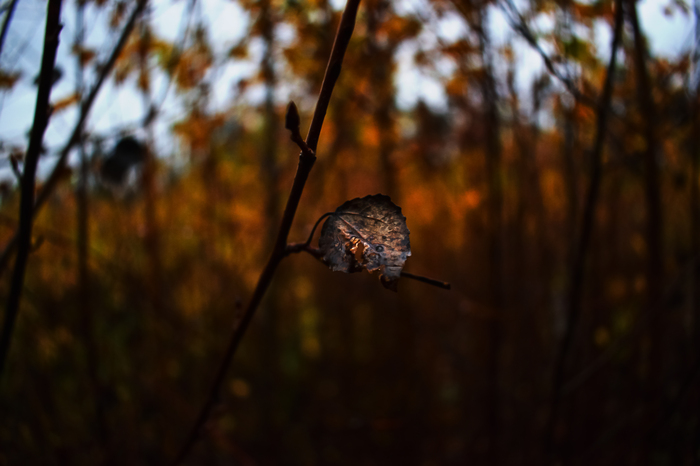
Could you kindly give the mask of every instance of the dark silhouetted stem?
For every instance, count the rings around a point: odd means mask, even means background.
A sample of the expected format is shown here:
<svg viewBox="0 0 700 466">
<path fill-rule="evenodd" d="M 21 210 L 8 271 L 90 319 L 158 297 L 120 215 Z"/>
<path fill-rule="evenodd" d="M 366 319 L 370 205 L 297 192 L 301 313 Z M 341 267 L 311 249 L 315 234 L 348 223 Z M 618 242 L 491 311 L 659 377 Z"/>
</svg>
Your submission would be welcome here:
<svg viewBox="0 0 700 466">
<path fill-rule="evenodd" d="M 0 32 L 0 57 L 1 57 L 4 46 L 5 41 L 7 32 L 13 16 L 15 8 L 19 0 L 12 0 L 7 10 L 7 12 L 3 21 L 2 28 Z"/>
<path fill-rule="evenodd" d="M 88 192 L 89 162 L 84 143 L 84 138 L 81 133 L 77 146 L 79 157 L 79 178 L 76 190 L 76 242 L 78 262 L 78 291 L 77 296 L 82 336 L 84 342 L 87 374 L 89 387 L 95 416 L 94 423 L 104 454 L 108 456 L 108 432 L 102 385 L 100 381 L 99 372 L 100 363 L 99 354 L 99 346 L 96 341 L 95 328 L 92 309 L 92 298 L 89 269 L 89 215 Z M 86 1 L 77 1 L 76 5 L 75 30 L 75 44 L 79 50 L 83 48 L 85 37 L 85 25 L 84 18 Z M 84 65 L 81 55 L 76 54 L 76 94 L 82 96 L 84 89 Z"/>
<path fill-rule="evenodd" d="M 323 262 L 323 253 L 321 249 L 310 246 L 311 240 L 313 236 L 313 230 L 307 242 L 303 243 L 291 243 L 286 246 L 286 255 L 288 255 L 303 252 L 307 252 L 319 261 Z M 448 290 L 452 289 L 450 283 L 402 271 L 400 276 L 402 277 L 418 281 L 427 284 Z M 314 227 L 314 231 L 320 221 L 333 213 L 327 213 L 319 219 Z"/>
<path fill-rule="evenodd" d="M 60 153 L 59 158 L 47 180 L 46 180 L 37 196 L 34 207 L 35 216 L 51 195 L 53 190 L 64 175 L 69 153 L 79 141 L 83 126 L 94 102 L 107 76 L 112 69 L 117 59 L 128 39 L 138 17 L 143 12 L 148 0 L 140 0 L 132 13 L 123 29 L 119 39 L 106 63 L 101 67 L 99 75 L 89 94 L 82 102 L 78 121 L 68 141 Z M 0 256 L 0 274 L 6 269 L 11 256 L 18 244 L 19 231 L 10 240 Z"/>
<path fill-rule="evenodd" d="M 59 22 L 61 12 L 62 0 L 50 0 L 47 7 L 47 17 L 45 31 L 43 51 L 39 81 L 33 124 L 24 165 L 24 169 L 21 186 L 21 198 L 20 203 L 17 253 L 0 340 L 0 377 L 1 377 L 10 347 L 10 343 L 18 311 L 24 280 L 28 256 L 31 248 L 32 223 L 34 208 L 34 201 L 35 179 L 38 162 L 42 147 L 44 134 L 49 121 L 50 113 L 49 101 L 53 80 L 52 80 L 61 27 Z"/>
<path fill-rule="evenodd" d="M 602 158 L 612 93 L 618 46 L 621 40 L 623 17 L 621 0 L 615 2 L 615 15 L 614 34 L 611 47 L 611 54 L 607 69 L 604 85 L 597 113 L 596 137 L 591 155 L 590 180 L 583 210 L 583 218 L 570 274 L 570 286 L 567 306 L 568 310 L 565 331 L 558 350 L 553 372 L 549 418 L 545 431 L 546 453 L 550 461 L 556 459 L 556 442 L 555 435 L 559 412 L 566 365 L 573 341 L 576 327 L 581 310 L 586 261 L 590 247 L 594 223 L 594 216 L 599 198 L 602 174 Z"/>
<path fill-rule="evenodd" d="M 425 277 L 417 275 L 412 274 L 404 271 L 401 272 L 401 277 L 412 279 L 417 281 L 441 288 L 448 290 L 452 289 L 450 283 Z"/>
<path fill-rule="evenodd" d="M 180 464 L 188 455 L 198 438 L 202 429 L 219 397 L 220 389 L 234 355 L 263 297 L 271 282 L 278 265 L 286 255 L 287 240 L 304 187 L 315 161 L 315 157 L 303 151 L 299 158 L 299 163 L 272 253 L 259 279 L 240 323 L 234 330 L 207 397 L 189 434 L 172 464 Z M 341 19 L 321 89 L 307 137 L 306 144 L 315 152 L 325 116 L 335 84 L 341 71 L 344 55 L 353 32 L 360 0 L 348 0 Z"/>
<path fill-rule="evenodd" d="M 506 17 L 512 27 L 540 56 L 550 74 L 562 83 L 573 97 L 579 102 L 589 107 L 596 107 L 595 100 L 584 94 L 578 88 L 570 77 L 562 74 L 555 66 L 554 60 L 546 53 L 539 43 L 535 34 L 530 28 L 526 20 L 518 10 L 513 0 L 504 0 L 499 3 L 502 10 L 506 13 Z"/>
<path fill-rule="evenodd" d="M 503 201 L 501 127 L 501 120 L 498 108 L 498 95 L 493 66 L 492 46 L 487 25 L 487 5 L 484 1 L 476 10 L 478 21 L 474 24 L 478 37 L 479 50 L 484 69 L 480 84 L 483 101 L 482 113 L 486 122 L 485 147 L 485 164 L 488 187 L 488 223 L 490 231 L 488 241 L 490 304 L 493 315 L 488 324 L 487 380 L 485 397 L 487 446 L 488 464 L 495 465 L 500 463 L 500 449 L 499 445 L 501 413 L 501 398 L 500 389 L 502 342 L 502 327 L 504 304 L 503 253 Z"/>
<path fill-rule="evenodd" d="M 628 19 L 632 27 L 634 42 L 634 59 L 637 97 L 643 118 L 643 134 L 646 144 L 643 157 L 644 163 L 646 214 L 646 239 L 648 253 L 646 274 L 647 306 L 650 311 L 650 315 L 648 331 L 649 345 L 648 361 L 649 365 L 649 381 L 647 389 L 647 403 L 655 402 L 660 390 L 662 360 L 661 355 L 661 340 L 664 320 L 660 309 L 664 278 L 662 251 L 662 220 L 659 165 L 657 161 L 658 143 L 657 133 L 658 117 L 655 111 L 650 80 L 646 63 L 647 52 L 637 16 L 636 2 L 628 0 Z"/>
</svg>

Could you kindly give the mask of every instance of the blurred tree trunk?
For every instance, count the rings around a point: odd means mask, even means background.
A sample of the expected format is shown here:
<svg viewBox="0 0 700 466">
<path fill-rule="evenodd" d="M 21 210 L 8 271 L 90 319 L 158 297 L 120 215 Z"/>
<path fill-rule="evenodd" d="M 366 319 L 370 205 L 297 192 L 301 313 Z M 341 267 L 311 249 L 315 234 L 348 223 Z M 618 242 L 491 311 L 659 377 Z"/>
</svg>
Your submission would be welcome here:
<svg viewBox="0 0 700 466">
<path fill-rule="evenodd" d="M 261 66 L 262 77 L 265 88 L 262 168 L 265 209 L 265 216 L 267 223 L 263 253 L 267 257 L 273 247 L 281 216 L 278 188 L 279 182 L 279 168 L 277 159 L 279 123 L 275 107 L 275 92 L 277 84 L 277 77 L 274 65 L 276 48 L 275 35 L 275 12 L 271 0 L 262 0 L 259 5 L 259 15 L 257 19 L 265 49 Z M 270 445 L 282 445 L 282 437 L 279 412 L 281 408 L 278 397 L 281 392 L 279 329 L 279 295 L 274 285 L 268 292 L 263 303 L 263 316 L 262 323 L 264 336 L 262 340 L 262 360 L 267 368 L 265 378 L 263 414 L 267 440 Z M 287 280 L 282 270 L 278 281 Z M 270 461 L 279 461 L 279 456 L 271 456 Z"/>
<path fill-rule="evenodd" d="M 506 233 L 508 239 L 506 243 L 512 251 L 506 251 L 506 257 L 512 256 L 507 272 L 509 276 L 514 275 L 519 271 L 528 270 L 532 273 L 532 264 L 528 263 L 527 234 L 527 217 L 530 204 L 529 199 L 530 188 L 528 184 L 529 163 L 527 159 L 531 149 L 529 137 L 521 122 L 519 95 L 516 88 L 514 63 L 513 59 L 509 59 L 506 79 L 511 117 L 511 130 L 513 141 L 513 149 L 516 153 L 514 165 L 512 169 L 512 175 L 517 186 L 517 195 L 513 197 L 513 216 L 512 225 L 508 222 Z M 531 289 L 528 280 L 523 279 L 518 281 L 511 291 L 513 294 L 508 301 L 508 305 L 518 303 L 518 308 L 523 307 L 527 308 L 527 294 Z M 510 167 L 505 168 L 510 177 L 511 171 Z"/>
<path fill-rule="evenodd" d="M 523 124 L 523 117 L 520 113 L 520 99 L 515 82 L 515 68 L 510 68 L 507 80 L 513 121 L 512 130 L 517 159 L 514 169 L 514 176 L 518 184 L 518 193 L 516 197 L 515 218 L 513 228 L 513 244 L 512 249 L 516 262 L 513 268 L 516 275 L 527 269 L 529 279 L 518 280 L 520 289 L 512 302 L 534 309 L 540 309 L 545 303 L 549 275 L 547 271 L 548 253 L 546 233 L 546 214 L 544 206 L 536 157 L 539 137 L 539 129 L 537 123 Z M 531 118 L 535 117 L 540 109 L 542 97 L 536 81 L 533 85 L 533 111 Z M 530 221 L 534 226 L 534 235 L 530 235 Z M 527 248 L 535 243 L 533 250 Z"/>
<path fill-rule="evenodd" d="M 691 222 L 690 227 L 691 257 L 693 262 L 692 277 L 692 283 L 689 289 L 693 327 L 691 331 L 696 354 L 700 353 L 700 187 L 699 183 L 700 171 L 700 103 L 697 98 L 700 92 L 696 92 L 693 104 L 693 134 L 691 144 L 690 206 L 689 206 Z"/>
<path fill-rule="evenodd" d="M 84 347 L 89 391 L 94 412 L 97 437 L 101 445 L 104 460 L 109 461 L 108 444 L 109 437 L 103 399 L 103 388 L 99 376 L 99 347 L 95 339 L 95 326 L 93 314 L 89 268 L 89 206 L 88 194 L 89 160 L 85 150 L 84 139 L 81 128 L 80 140 L 76 145 L 79 155 L 79 175 L 76 191 L 76 218 L 78 270 L 78 310 Z M 76 2 L 76 22 L 75 45 L 78 50 L 82 50 L 85 36 L 84 21 L 85 0 Z M 76 59 L 76 92 L 82 100 L 84 90 L 83 77 L 84 65 L 79 52 Z"/>
<path fill-rule="evenodd" d="M 577 107 L 583 105 L 568 94 L 565 101 L 560 101 L 561 108 L 564 115 L 562 129 L 564 135 L 562 150 L 567 198 L 566 236 L 570 239 L 568 255 L 566 262 L 569 263 L 573 260 L 573 256 L 576 245 L 577 221 L 579 213 L 579 198 L 576 160 L 578 141 L 578 130 L 576 116 Z M 571 25 L 572 27 L 571 0 L 564 0 L 561 5 L 562 9 L 562 17 L 556 24 L 558 37 L 564 44 L 565 53 L 569 53 L 569 48 L 566 44 L 570 43 L 572 36 Z M 567 61 L 565 75 L 574 82 L 577 78 L 578 70 Z"/>
<path fill-rule="evenodd" d="M 700 39 L 700 0 L 694 0 L 693 7 L 695 22 L 695 48 L 692 60 L 692 83 L 694 87 L 691 94 L 692 124 L 693 130 L 689 146 L 691 167 L 690 180 L 690 240 L 692 268 L 688 290 L 690 303 L 691 332 L 690 359 L 697 358 L 700 353 L 700 179 Z M 688 453 L 688 463 L 694 456 L 696 464 L 700 463 L 697 453 L 697 445 L 700 445 L 700 422 L 696 422 L 693 430 L 688 433 L 690 446 Z M 700 411 L 700 394 L 696 393 L 691 399 L 691 406 L 695 407 L 696 412 Z"/>
<path fill-rule="evenodd" d="M 367 58 L 371 68 L 371 79 L 373 114 L 372 115 L 378 135 L 380 171 L 383 191 L 397 202 L 399 198 L 395 165 L 392 158 L 396 143 L 396 137 L 394 123 L 392 115 L 394 104 L 393 73 L 393 48 L 380 45 L 377 34 L 382 22 L 386 20 L 386 16 L 389 12 L 391 4 L 388 0 L 370 0 L 365 4 L 367 19 Z"/>
<path fill-rule="evenodd" d="M 503 204 L 502 169 L 501 165 L 502 153 L 500 138 L 501 121 L 498 111 L 498 96 L 493 67 L 493 59 L 489 34 L 487 27 L 487 10 L 488 2 L 484 2 L 477 7 L 474 27 L 478 37 L 478 43 L 482 66 L 479 84 L 482 96 L 482 112 L 484 117 L 486 172 L 488 188 L 488 222 L 489 228 L 488 261 L 490 289 L 490 313 L 488 333 L 489 341 L 487 359 L 487 379 L 485 399 L 486 411 L 486 431 L 488 438 L 487 463 L 495 465 L 500 463 L 499 443 L 501 407 L 500 384 L 501 370 L 503 304 L 504 286 L 503 280 L 502 227 Z"/>
<path fill-rule="evenodd" d="M 144 220 L 146 228 L 144 241 L 149 269 L 148 287 L 151 306 L 157 316 L 163 309 L 162 283 L 163 273 L 160 246 L 160 231 L 157 216 L 157 193 L 156 178 L 157 164 L 153 144 L 153 107 L 152 103 L 148 59 L 151 47 L 151 30 L 148 22 L 149 12 L 145 12 L 141 21 L 140 34 L 140 49 L 139 53 L 140 63 L 138 86 L 141 91 L 145 116 L 144 127 L 146 133 L 145 150 L 145 158 L 141 180 L 141 186 L 144 197 Z"/>
<path fill-rule="evenodd" d="M 276 229 L 280 214 L 280 209 L 277 189 L 279 181 L 279 172 L 277 158 L 279 124 L 275 108 L 275 91 L 277 83 L 277 76 L 274 68 L 275 40 L 274 34 L 275 22 L 270 0 L 261 0 L 258 22 L 260 23 L 265 50 L 262 62 L 262 75 L 265 88 L 264 114 L 265 128 L 263 134 L 263 146 L 262 169 L 264 178 L 265 202 L 265 209 L 266 217 L 270 223 L 267 232 L 265 255 L 270 250 L 275 238 Z"/>
<path fill-rule="evenodd" d="M 694 87 L 692 97 L 692 106 L 693 130 L 690 143 L 691 174 L 690 179 L 690 215 L 691 223 L 690 227 L 691 257 L 693 262 L 692 281 L 689 289 L 691 305 L 691 315 L 693 326 L 691 330 L 696 354 L 700 354 L 700 179 L 700 52 L 700 0 L 694 0 L 695 30 L 695 50 L 693 60 L 693 69 Z M 700 425 L 697 430 L 700 434 Z"/>
<path fill-rule="evenodd" d="M 603 170 L 603 156 L 608 126 L 618 48 L 622 36 L 623 14 L 622 0 L 615 2 L 615 18 L 611 48 L 610 60 L 607 66 L 603 87 L 597 106 L 595 136 L 590 158 L 590 167 L 589 184 L 584 202 L 579 232 L 575 237 L 576 245 L 570 265 L 568 290 L 564 331 L 557 350 L 552 372 L 550 412 L 545 430 L 545 450 L 549 462 L 567 462 L 571 453 L 570 445 L 572 416 L 575 412 L 571 405 L 567 407 L 563 431 L 560 421 L 560 414 L 562 402 L 562 391 L 576 335 L 581 332 L 578 328 L 583 306 L 585 278 L 589 269 L 588 265 L 600 194 Z"/>
<path fill-rule="evenodd" d="M 647 214 L 646 221 L 647 269 L 646 275 L 647 305 L 650 316 L 647 337 L 649 345 L 647 359 L 648 368 L 647 401 L 655 404 L 659 399 L 662 383 L 662 339 L 664 327 L 661 310 L 661 295 L 664 284 L 664 269 L 663 265 L 661 193 L 659 164 L 660 148 L 656 129 L 657 117 L 646 63 L 647 55 L 645 40 L 640 29 L 635 0 L 627 0 L 627 15 L 632 28 L 634 43 L 633 55 L 635 68 L 637 96 L 643 120 L 643 136 L 646 142 L 643 156 L 644 160 L 645 194 Z"/>
</svg>

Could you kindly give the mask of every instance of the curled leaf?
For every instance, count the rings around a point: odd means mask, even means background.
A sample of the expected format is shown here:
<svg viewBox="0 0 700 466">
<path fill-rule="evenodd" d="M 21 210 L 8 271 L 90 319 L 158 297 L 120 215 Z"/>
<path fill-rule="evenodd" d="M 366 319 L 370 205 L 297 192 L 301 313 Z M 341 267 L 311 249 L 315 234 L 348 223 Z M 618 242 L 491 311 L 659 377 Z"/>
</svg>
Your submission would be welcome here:
<svg viewBox="0 0 700 466">
<path fill-rule="evenodd" d="M 328 217 L 323 226 L 319 243 L 323 261 L 334 271 L 349 273 L 357 272 L 365 269 L 370 272 L 379 271 L 382 284 L 387 288 L 396 291 L 398 280 L 407 257 L 411 255 L 410 249 L 409 232 L 401 208 L 395 205 L 388 196 L 377 194 L 347 201 Z"/>
</svg>

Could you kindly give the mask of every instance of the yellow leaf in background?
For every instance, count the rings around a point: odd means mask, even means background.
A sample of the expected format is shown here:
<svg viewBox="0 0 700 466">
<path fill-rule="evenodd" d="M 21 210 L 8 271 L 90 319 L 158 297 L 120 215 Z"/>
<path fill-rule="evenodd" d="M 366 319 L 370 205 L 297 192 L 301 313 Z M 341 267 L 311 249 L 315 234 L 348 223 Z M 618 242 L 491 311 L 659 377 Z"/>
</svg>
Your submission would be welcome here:
<svg viewBox="0 0 700 466">
<path fill-rule="evenodd" d="M 382 26 L 379 34 L 386 36 L 387 39 L 392 42 L 399 42 L 407 39 L 416 37 L 421 31 L 422 27 L 422 23 L 413 18 L 395 16 L 391 16 Z"/>
<path fill-rule="evenodd" d="M 228 53 L 229 58 L 244 59 L 248 57 L 248 50 L 247 43 L 241 42 L 232 47 Z"/>
<path fill-rule="evenodd" d="M 231 391 L 236 397 L 241 398 L 247 398 L 251 391 L 249 384 L 245 380 L 241 379 L 235 379 L 231 382 L 230 387 Z"/>
<path fill-rule="evenodd" d="M 468 84 L 466 80 L 459 79 L 455 78 L 451 78 L 445 85 L 445 90 L 448 96 L 453 97 L 457 96 L 464 95 L 466 89 Z"/>
<path fill-rule="evenodd" d="M 74 104 L 77 104 L 80 100 L 80 96 L 78 93 L 74 93 L 64 98 L 60 99 L 52 104 L 54 114 L 55 113 L 64 110 Z"/>
<path fill-rule="evenodd" d="M 122 20 L 126 11 L 126 2 L 122 1 L 116 2 L 116 4 L 110 16 L 109 24 L 110 28 L 115 29 L 118 27 Z"/>
<path fill-rule="evenodd" d="M 141 70 L 139 74 L 138 81 L 137 85 L 140 90 L 145 91 L 149 91 L 150 87 L 150 77 L 149 73 L 145 70 Z"/>
<path fill-rule="evenodd" d="M 78 56 L 81 64 L 83 67 L 93 60 L 96 56 L 96 52 L 94 50 L 75 44 L 72 48 L 72 54 Z"/>
<path fill-rule="evenodd" d="M 213 58 L 209 50 L 198 48 L 194 48 L 184 52 L 180 57 L 176 70 L 176 82 L 179 89 L 186 90 L 195 87 L 204 77 L 207 71 L 213 64 Z"/>
<path fill-rule="evenodd" d="M 195 149 L 202 149 L 207 147 L 213 131 L 224 123 L 226 117 L 222 114 L 217 114 L 210 116 L 204 115 L 197 111 L 193 111 L 185 120 L 178 122 L 173 125 L 173 131 L 185 141 L 189 145 Z"/>
<path fill-rule="evenodd" d="M 0 70 L 0 89 L 4 90 L 8 90 L 12 89 L 21 76 L 21 72 L 8 72 L 4 70 Z"/>
</svg>

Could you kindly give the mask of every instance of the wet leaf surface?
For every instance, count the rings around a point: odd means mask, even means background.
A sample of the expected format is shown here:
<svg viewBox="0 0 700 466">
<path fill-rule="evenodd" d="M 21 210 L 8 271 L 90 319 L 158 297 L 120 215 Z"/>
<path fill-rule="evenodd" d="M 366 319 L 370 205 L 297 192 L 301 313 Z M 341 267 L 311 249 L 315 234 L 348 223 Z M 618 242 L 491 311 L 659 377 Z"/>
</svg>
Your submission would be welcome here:
<svg viewBox="0 0 700 466">
<path fill-rule="evenodd" d="M 351 200 L 340 206 L 324 223 L 319 241 L 319 247 L 323 255 L 323 261 L 334 271 L 349 273 L 358 272 L 364 269 L 370 272 L 380 271 L 380 280 L 385 287 L 396 291 L 397 283 L 406 260 L 411 254 L 408 228 L 400 207 L 396 206 L 387 195 L 377 194 Z"/>
</svg>

